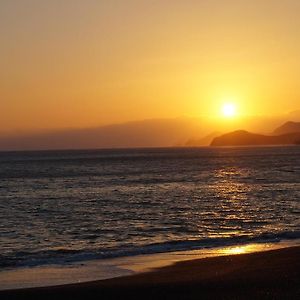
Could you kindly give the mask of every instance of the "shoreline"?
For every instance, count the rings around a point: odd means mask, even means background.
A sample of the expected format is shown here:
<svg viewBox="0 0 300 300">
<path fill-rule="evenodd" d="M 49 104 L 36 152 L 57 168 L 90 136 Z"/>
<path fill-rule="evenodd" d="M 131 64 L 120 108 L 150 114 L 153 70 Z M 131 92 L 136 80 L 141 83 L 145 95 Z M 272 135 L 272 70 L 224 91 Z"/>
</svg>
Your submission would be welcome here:
<svg viewBox="0 0 300 300">
<path fill-rule="evenodd" d="M 70 284 L 48 287 L 41 287 L 24 289 L 6 290 L 0 291 L 0 299 L 74 299 L 93 298 L 100 294 L 105 299 L 197 299 L 201 298 L 238 299 L 250 299 L 256 297 L 266 299 L 281 299 L 285 298 L 294 299 L 299 298 L 300 292 L 300 287 L 298 283 L 300 276 L 300 245 L 281 249 L 243 254 L 221 256 L 180 261 L 174 264 L 154 269 L 148 272 L 115 278 L 74 284 Z"/>
<path fill-rule="evenodd" d="M 99 259 L 87 260 L 63 264 L 51 264 L 36 266 L 2 270 L 0 272 L 0 290 L 8 290 L 30 288 L 58 286 L 72 284 L 97 281 L 138 274 L 148 272 L 180 262 L 201 259 L 205 258 L 266 251 L 291 247 L 300 246 L 300 239 L 294 240 L 283 240 L 278 242 L 268 243 L 249 243 L 215 247 L 202 248 L 198 249 L 182 250 L 135 255 L 133 256 L 125 256 L 107 259 Z"/>
</svg>

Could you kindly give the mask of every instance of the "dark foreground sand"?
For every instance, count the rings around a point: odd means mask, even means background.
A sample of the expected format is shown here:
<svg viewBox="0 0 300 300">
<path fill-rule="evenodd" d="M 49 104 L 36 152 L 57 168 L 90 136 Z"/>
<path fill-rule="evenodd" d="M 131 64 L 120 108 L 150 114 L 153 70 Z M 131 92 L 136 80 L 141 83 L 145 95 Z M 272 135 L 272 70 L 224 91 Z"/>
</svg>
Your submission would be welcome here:
<svg viewBox="0 0 300 300">
<path fill-rule="evenodd" d="M 0 299 L 117 299 L 233 299 L 300 299 L 300 247 L 294 247 L 285 249 L 256 253 L 212 258 L 181 262 L 174 265 L 162 268 L 154 272 L 125 277 L 94 282 L 61 286 L 9 291 L 0 291 Z"/>
</svg>

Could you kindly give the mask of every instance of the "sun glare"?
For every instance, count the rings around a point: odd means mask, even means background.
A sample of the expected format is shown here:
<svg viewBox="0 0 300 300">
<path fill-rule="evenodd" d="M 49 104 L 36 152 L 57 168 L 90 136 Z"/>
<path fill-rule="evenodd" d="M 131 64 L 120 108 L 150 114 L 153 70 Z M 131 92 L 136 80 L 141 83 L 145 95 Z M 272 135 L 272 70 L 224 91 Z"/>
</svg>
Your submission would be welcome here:
<svg viewBox="0 0 300 300">
<path fill-rule="evenodd" d="M 223 105 L 222 109 L 222 113 L 224 117 L 230 118 L 235 116 L 236 114 L 236 106 L 232 103 L 227 103 Z"/>
</svg>

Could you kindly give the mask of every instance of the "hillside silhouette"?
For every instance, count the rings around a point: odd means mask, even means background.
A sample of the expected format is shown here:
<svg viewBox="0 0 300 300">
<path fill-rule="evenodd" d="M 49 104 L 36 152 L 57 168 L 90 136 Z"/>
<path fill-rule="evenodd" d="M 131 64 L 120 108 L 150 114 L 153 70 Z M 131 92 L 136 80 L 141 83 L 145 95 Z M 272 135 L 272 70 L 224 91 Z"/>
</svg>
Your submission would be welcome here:
<svg viewBox="0 0 300 300">
<path fill-rule="evenodd" d="M 279 127 L 274 130 L 273 134 L 278 135 L 290 133 L 293 133 L 300 132 L 300 122 L 292 122 L 290 121 L 283 124 L 283 125 Z"/>
<path fill-rule="evenodd" d="M 236 131 L 222 135 L 217 130 L 216 126 L 195 119 L 183 118 L 175 118 L 173 119 L 151 119 L 92 128 L 53 130 L 31 133 L 30 132 L 10 134 L 0 134 L 0 150 L 12 151 L 17 150 L 46 150 L 69 149 L 89 149 L 112 148 L 165 147 L 181 146 L 190 147 L 194 147 L 214 145 L 220 146 L 235 145 L 262 145 L 299 144 L 300 138 L 300 122 L 287 122 L 277 128 L 269 135 L 257 134 L 246 131 Z M 210 134 L 206 135 L 210 130 L 216 130 Z M 273 128 L 268 128 L 270 132 Z M 278 132 L 284 134 L 275 134 Z"/>
<path fill-rule="evenodd" d="M 244 130 L 240 130 L 232 132 L 217 137 L 212 141 L 211 146 L 232 146 L 269 145 L 289 145 L 296 144 L 300 139 L 300 132 L 289 133 L 280 135 L 265 135 L 252 133 Z"/>
<path fill-rule="evenodd" d="M 93 128 L 54 130 L 45 132 L 35 133 L 16 134 L 7 136 L 0 136 L 0 150 L 34 150 L 79 149 L 117 148 L 146 147 L 168 147 L 183 143 L 187 140 L 189 136 L 198 134 L 202 130 L 197 123 L 189 119 L 177 118 L 175 119 L 153 119 L 116 124 Z"/>
</svg>

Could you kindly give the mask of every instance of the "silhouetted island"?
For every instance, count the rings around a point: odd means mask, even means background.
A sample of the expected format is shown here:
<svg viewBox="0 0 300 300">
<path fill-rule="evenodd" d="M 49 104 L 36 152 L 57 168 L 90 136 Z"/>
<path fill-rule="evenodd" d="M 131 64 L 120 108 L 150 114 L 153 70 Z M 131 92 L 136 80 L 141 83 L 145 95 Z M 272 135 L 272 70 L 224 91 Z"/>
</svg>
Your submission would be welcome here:
<svg viewBox="0 0 300 300">
<path fill-rule="evenodd" d="M 268 135 L 256 134 L 248 132 L 243 130 L 239 130 L 222 135 L 213 139 L 211 146 L 230 146 L 265 145 L 292 145 L 297 143 L 300 139 L 300 132 L 291 133 L 279 135 Z"/>
<path fill-rule="evenodd" d="M 283 124 L 283 125 L 274 130 L 273 134 L 276 135 L 280 135 L 284 134 L 300 132 L 300 122 L 294 122 L 290 121 Z"/>
</svg>

